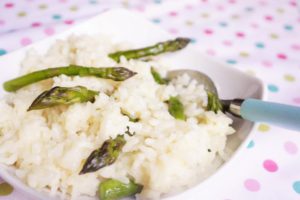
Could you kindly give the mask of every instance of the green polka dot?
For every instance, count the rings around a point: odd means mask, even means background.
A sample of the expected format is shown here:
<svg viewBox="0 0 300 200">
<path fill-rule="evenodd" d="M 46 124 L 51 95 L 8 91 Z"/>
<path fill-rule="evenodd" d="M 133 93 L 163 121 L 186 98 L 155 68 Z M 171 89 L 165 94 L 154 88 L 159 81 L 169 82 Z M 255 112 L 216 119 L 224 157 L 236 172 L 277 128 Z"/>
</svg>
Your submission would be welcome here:
<svg viewBox="0 0 300 200">
<path fill-rule="evenodd" d="M 38 8 L 44 10 L 42 9 L 47 9 L 48 7 L 48 5 L 46 4 L 40 4 L 38 7 Z"/>
<path fill-rule="evenodd" d="M 71 6 L 70 9 L 72 11 L 77 11 L 78 9 L 78 7 L 74 5 L 75 6 Z"/>
<path fill-rule="evenodd" d="M 22 17 L 26 16 L 28 14 L 26 12 L 22 11 L 18 13 L 17 12 L 17 16 Z"/>
<path fill-rule="evenodd" d="M 273 33 L 271 33 L 270 36 L 272 39 L 278 39 L 279 37 L 277 34 Z"/>
<path fill-rule="evenodd" d="M 5 182 L 3 183 L 1 183 L 0 186 L 0 196 L 5 196 L 10 195 L 13 191 L 13 187 L 7 183 Z"/>
<path fill-rule="evenodd" d="M 241 53 L 240 51 L 240 56 L 243 57 L 249 57 L 249 53 L 247 52 L 242 51 Z"/>
<path fill-rule="evenodd" d="M 272 84 L 270 84 L 268 85 L 268 89 L 270 92 L 274 92 L 274 93 L 279 91 L 279 89 L 276 85 Z"/>
<path fill-rule="evenodd" d="M 258 130 L 261 132 L 266 132 L 270 130 L 270 127 L 266 124 L 261 124 L 258 126 Z"/>
<path fill-rule="evenodd" d="M 295 81 L 295 77 L 294 76 L 289 74 L 285 74 L 284 77 L 285 80 L 289 82 L 294 82 Z"/>
</svg>

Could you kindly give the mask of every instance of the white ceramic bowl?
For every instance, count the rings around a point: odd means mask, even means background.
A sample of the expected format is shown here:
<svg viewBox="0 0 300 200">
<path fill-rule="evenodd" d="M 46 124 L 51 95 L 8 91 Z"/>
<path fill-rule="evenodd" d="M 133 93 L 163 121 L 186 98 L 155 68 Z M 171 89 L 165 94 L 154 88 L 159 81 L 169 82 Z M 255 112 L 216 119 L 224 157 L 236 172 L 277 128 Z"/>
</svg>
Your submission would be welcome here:
<svg viewBox="0 0 300 200">
<path fill-rule="evenodd" d="M 67 37 L 72 34 L 91 34 L 102 33 L 107 35 L 111 35 L 114 41 L 127 41 L 133 44 L 137 47 L 141 47 L 171 38 L 170 35 L 158 27 L 144 19 L 141 15 L 124 10 L 118 9 L 105 12 L 67 31 L 9 54 L 0 58 L 0 84 L 18 75 L 20 62 L 25 56 L 25 52 L 30 48 L 35 48 L 40 52 L 44 52 L 53 44 L 56 39 L 62 39 Z M 211 77 L 216 84 L 221 98 L 252 98 L 265 99 L 265 95 L 263 83 L 257 78 L 250 76 L 230 67 L 207 58 L 198 51 L 193 45 L 189 45 L 188 47 L 181 51 L 164 56 L 164 61 L 175 68 L 187 68 L 196 69 L 205 73 Z M 242 155 L 239 146 L 245 146 L 247 138 L 253 129 L 254 124 L 250 122 L 242 120 L 235 120 L 234 126 L 237 132 L 229 138 L 227 146 L 235 150 L 234 156 L 211 176 L 201 183 L 179 194 L 166 198 L 170 200 L 197 199 L 201 197 L 208 199 L 210 193 L 214 192 L 216 185 L 224 184 L 224 179 L 229 176 L 228 170 L 234 168 L 233 160 Z M 50 196 L 46 193 L 36 191 L 30 188 L 20 181 L 14 174 L 12 169 L 0 164 L 0 176 L 20 191 L 30 197 L 29 199 L 57 199 L 57 197 Z M 1 86 L 0 91 L 0 96 L 5 93 Z M 79 199 L 87 199 L 83 197 Z"/>
</svg>

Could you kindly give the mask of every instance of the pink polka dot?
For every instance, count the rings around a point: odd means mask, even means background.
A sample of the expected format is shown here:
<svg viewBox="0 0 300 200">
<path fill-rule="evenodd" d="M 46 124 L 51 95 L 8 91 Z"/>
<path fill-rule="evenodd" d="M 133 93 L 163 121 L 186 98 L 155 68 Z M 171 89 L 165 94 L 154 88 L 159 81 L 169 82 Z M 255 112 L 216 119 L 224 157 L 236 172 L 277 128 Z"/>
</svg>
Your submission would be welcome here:
<svg viewBox="0 0 300 200">
<path fill-rule="evenodd" d="M 297 6 L 297 2 L 295 1 L 290 1 L 290 5 L 296 7 Z"/>
<path fill-rule="evenodd" d="M 258 3 L 262 6 L 268 5 L 267 4 L 267 2 L 265 1 L 261 1 Z"/>
<path fill-rule="evenodd" d="M 145 7 L 141 5 L 140 6 L 136 6 L 135 9 L 140 12 L 144 12 L 145 11 Z"/>
<path fill-rule="evenodd" d="M 260 190 L 260 184 L 257 180 L 253 179 L 247 179 L 246 181 L 245 179 L 244 185 L 247 190 L 252 192 L 256 192 Z"/>
<path fill-rule="evenodd" d="M 257 27 L 258 29 L 259 25 L 255 23 L 251 23 L 250 25 L 251 27 L 256 29 Z"/>
<path fill-rule="evenodd" d="M 64 22 L 65 24 L 70 25 L 74 23 L 74 21 L 72 20 L 65 20 Z"/>
<path fill-rule="evenodd" d="M 0 20 L 0 26 L 1 26 L 5 25 L 5 21 L 4 20 Z"/>
<path fill-rule="evenodd" d="M 51 36 L 49 35 L 53 35 L 55 32 L 55 30 L 54 29 L 50 27 L 51 28 L 46 28 L 44 31 L 45 34 Z"/>
<path fill-rule="evenodd" d="M 216 54 L 216 52 L 212 49 L 208 49 L 207 48 L 206 53 L 211 56 L 215 56 Z"/>
<path fill-rule="evenodd" d="M 297 104 L 300 104 L 300 97 L 297 97 L 293 99 L 293 102 Z"/>
<path fill-rule="evenodd" d="M 242 38 L 246 35 L 242 32 L 237 32 L 236 35 L 237 37 Z"/>
<path fill-rule="evenodd" d="M 178 33 L 178 29 L 174 28 L 170 28 L 169 31 L 171 34 L 177 34 Z"/>
<path fill-rule="evenodd" d="M 37 27 L 41 26 L 41 23 L 39 22 L 34 22 L 30 25 L 33 27 Z"/>
<path fill-rule="evenodd" d="M 269 68 L 273 66 L 272 62 L 268 61 L 262 61 L 262 65 L 265 67 Z"/>
<path fill-rule="evenodd" d="M 272 172 L 276 172 L 278 170 L 278 166 L 277 163 L 272 160 L 268 159 L 270 160 L 266 160 L 263 162 L 263 166 L 267 171 Z"/>
<path fill-rule="evenodd" d="M 281 53 L 279 53 L 278 55 L 277 53 L 277 58 L 284 60 L 288 58 L 287 57 L 285 54 Z"/>
<path fill-rule="evenodd" d="M 300 50 L 300 44 L 295 44 L 291 45 L 291 48 L 294 50 Z"/>
<path fill-rule="evenodd" d="M 274 20 L 273 19 L 273 17 L 269 15 L 267 15 L 266 17 L 265 15 L 265 20 L 270 21 Z"/>
<path fill-rule="evenodd" d="M 178 15 L 178 13 L 174 11 L 170 11 L 172 12 L 169 12 L 169 16 L 170 16 L 174 17 Z"/>
<path fill-rule="evenodd" d="M 228 40 L 224 40 L 222 43 L 224 44 L 222 45 L 228 46 L 232 46 L 232 42 Z"/>
<path fill-rule="evenodd" d="M 191 10 L 195 7 L 193 5 L 189 4 L 184 7 L 188 10 Z"/>
<path fill-rule="evenodd" d="M 14 4 L 12 3 L 7 3 L 4 5 L 6 8 L 10 8 L 14 7 Z"/>
<path fill-rule="evenodd" d="M 206 35 L 210 35 L 213 34 L 213 30 L 211 29 L 205 29 L 204 32 Z"/>
<path fill-rule="evenodd" d="M 222 11 L 225 9 L 223 5 L 217 5 L 216 9 L 217 7 L 217 10 Z"/>
<path fill-rule="evenodd" d="M 228 3 L 235 4 L 237 2 L 234 0 L 228 0 Z"/>
<path fill-rule="evenodd" d="M 68 1 L 66 0 L 58 0 L 62 3 L 66 3 Z"/>
<path fill-rule="evenodd" d="M 298 150 L 298 147 L 297 146 L 294 142 L 288 141 L 284 143 L 284 149 L 285 149 L 287 153 L 292 155 L 297 154 Z M 300 97 L 299 99 L 299 104 L 300 102 Z"/>
<path fill-rule="evenodd" d="M 24 37 L 26 38 L 22 38 L 20 41 L 21 45 L 26 46 L 32 43 L 32 40 L 30 38 Z"/>
</svg>

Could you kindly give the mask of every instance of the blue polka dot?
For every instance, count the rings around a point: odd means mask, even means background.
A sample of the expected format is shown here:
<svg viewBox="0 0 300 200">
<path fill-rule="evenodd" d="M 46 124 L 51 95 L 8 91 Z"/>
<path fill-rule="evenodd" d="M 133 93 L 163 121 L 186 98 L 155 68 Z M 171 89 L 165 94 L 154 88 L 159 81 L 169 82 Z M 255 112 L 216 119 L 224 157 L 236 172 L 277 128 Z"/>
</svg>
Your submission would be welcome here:
<svg viewBox="0 0 300 200">
<path fill-rule="evenodd" d="M 227 27 L 229 25 L 225 22 L 221 22 L 218 24 L 222 27 Z"/>
<path fill-rule="evenodd" d="M 247 147 L 248 149 L 253 148 L 255 144 L 253 140 L 252 140 L 248 143 Z"/>
<path fill-rule="evenodd" d="M 154 0 L 154 3 L 159 4 L 163 1 L 160 0 Z"/>
<path fill-rule="evenodd" d="M 194 44 L 198 41 L 194 38 L 190 38 L 190 42 L 193 44 Z"/>
<path fill-rule="evenodd" d="M 232 59 L 228 59 L 226 62 L 229 64 L 236 64 L 237 62 L 237 61 Z"/>
<path fill-rule="evenodd" d="M 284 27 L 285 29 L 291 31 L 289 30 L 293 30 L 293 26 L 289 25 L 285 25 Z"/>
<path fill-rule="evenodd" d="M 53 19 L 58 20 L 62 18 L 61 15 L 56 14 L 52 16 Z"/>
<path fill-rule="evenodd" d="M 0 56 L 5 55 L 7 52 L 5 49 L 0 49 Z"/>
<path fill-rule="evenodd" d="M 253 10 L 253 8 L 251 7 L 246 7 L 245 10 L 249 12 L 252 12 Z"/>
<path fill-rule="evenodd" d="M 264 43 L 260 42 L 258 42 L 255 44 L 257 48 L 264 48 L 265 47 Z"/>
<path fill-rule="evenodd" d="M 268 86 L 268 90 L 271 92 L 278 92 L 279 90 L 279 89 L 276 85 L 272 84 L 269 84 Z"/>
<path fill-rule="evenodd" d="M 90 0 L 89 3 L 92 4 L 97 4 L 99 2 L 96 0 Z"/>
<path fill-rule="evenodd" d="M 151 20 L 153 21 L 151 22 L 156 23 L 160 23 L 162 21 L 158 18 L 155 18 Z"/>
<path fill-rule="evenodd" d="M 293 188 L 296 193 L 300 194 L 300 181 L 297 181 L 293 183 Z"/>
</svg>

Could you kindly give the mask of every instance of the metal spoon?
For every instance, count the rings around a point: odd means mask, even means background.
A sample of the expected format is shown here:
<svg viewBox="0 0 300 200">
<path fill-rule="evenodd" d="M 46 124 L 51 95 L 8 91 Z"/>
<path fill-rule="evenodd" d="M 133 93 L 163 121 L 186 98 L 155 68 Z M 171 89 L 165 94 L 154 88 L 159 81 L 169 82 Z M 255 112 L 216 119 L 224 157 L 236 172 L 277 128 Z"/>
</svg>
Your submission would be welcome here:
<svg viewBox="0 0 300 200">
<path fill-rule="evenodd" d="M 271 102 L 264 101 L 256 99 L 237 99 L 225 100 L 219 99 L 223 107 L 223 112 L 229 113 L 237 117 L 255 122 L 265 122 L 269 123 L 286 128 L 294 130 L 300 130 L 300 107 Z M 199 84 L 203 84 L 206 91 L 211 92 L 218 96 L 218 92 L 214 83 L 207 75 L 201 72 L 195 70 L 186 69 L 182 70 L 173 70 L 168 72 L 167 77 L 170 80 L 180 75 L 186 74 L 190 76 L 191 78 L 196 80 Z"/>
</svg>

